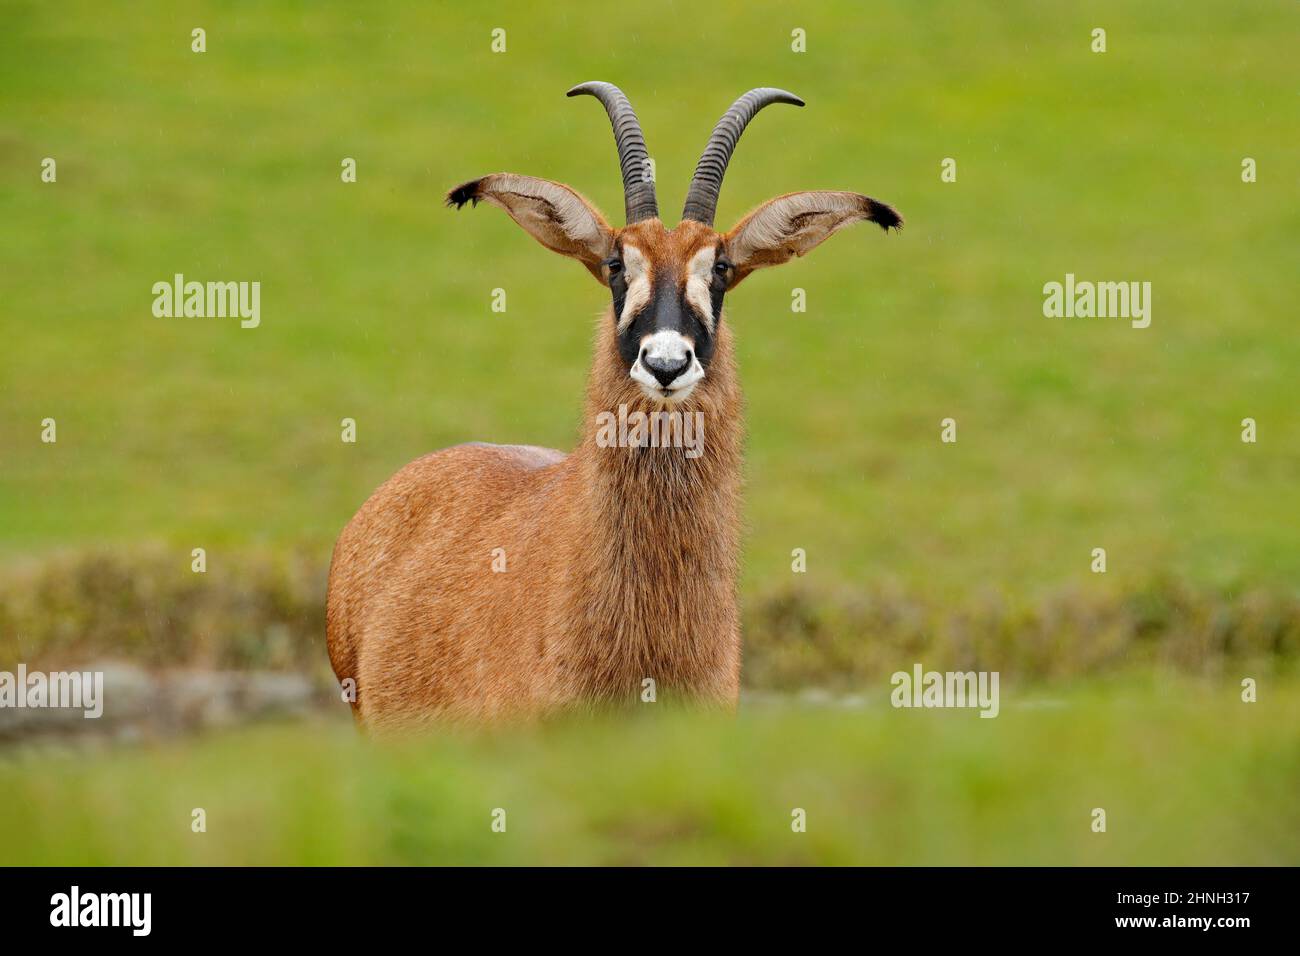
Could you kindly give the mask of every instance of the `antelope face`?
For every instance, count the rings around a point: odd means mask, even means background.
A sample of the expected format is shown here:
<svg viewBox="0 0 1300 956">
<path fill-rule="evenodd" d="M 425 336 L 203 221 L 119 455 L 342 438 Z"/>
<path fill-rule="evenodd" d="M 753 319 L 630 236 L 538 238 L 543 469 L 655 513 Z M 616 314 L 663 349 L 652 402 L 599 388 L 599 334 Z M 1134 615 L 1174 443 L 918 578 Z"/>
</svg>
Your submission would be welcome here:
<svg viewBox="0 0 1300 956">
<path fill-rule="evenodd" d="M 591 95 L 603 103 L 613 128 L 623 180 L 626 227 L 613 229 L 591 204 L 568 186 L 544 179 L 501 172 L 464 183 L 448 192 L 447 203 L 457 208 L 483 200 L 501 208 L 544 247 L 580 261 L 611 292 L 618 352 L 627 374 L 653 402 L 668 404 L 683 401 L 707 380 L 722 317 L 722 297 L 755 269 L 775 266 L 807 253 L 834 233 L 855 222 L 872 221 L 886 230 L 901 227 L 902 219 L 892 207 L 859 193 L 822 190 L 786 193 L 761 205 L 725 233 L 714 232 L 713 223 L 723 177 L 739 138 L 758 111 L 778 102 L 802 107 L 803 101 L 785 90 L 757 88 L 739 97 L 716 124 L 691 180 L 679 225 L 670 232 L 660 220 L 653 179 L 648 176 L 649 156 L 639 122 L 624 94 L 612 84 L 592 81 L 570 89 L 568 96 Z"/>
<path fill-rule="evenodd" d="M 656 218 L 620 230 L 610 255 L 601 264 L 604 279 L 610 288 L 619 353 L 628 374 L 653 402 L 671 404 L 685 400 L 707 375 L 722 315 L 722 300 L 734 273 L 721 236 L 698 223 L 686 222 L 670 232 Z"/>
</svg>

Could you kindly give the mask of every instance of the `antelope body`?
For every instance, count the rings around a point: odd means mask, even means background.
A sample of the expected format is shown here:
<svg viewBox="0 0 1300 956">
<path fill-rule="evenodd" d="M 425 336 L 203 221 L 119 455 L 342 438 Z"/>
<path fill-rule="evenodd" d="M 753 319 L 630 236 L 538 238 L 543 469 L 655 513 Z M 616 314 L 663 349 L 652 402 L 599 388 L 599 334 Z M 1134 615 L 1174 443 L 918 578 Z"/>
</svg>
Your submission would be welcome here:
<svg viewBox="0 0 1300 956">
<path fill-rule="evenodd" d="M 895 210 L 867 197 L 847 192 L 802 192 L 771 199 L 723 235 L 711 228 L 722 177 L 741 132 L 758 109 L 775 102 L 803 105 L 793 94 L 766 88 L 745 93 L 718 122 L 696 170 L 679 226 L 669 231 L 660 220 L 641 127 L 622 92 L 607 83 L 587 83 L 568 92 L 597 96 L 609 113 L 622 166 L 627 226 L 614 230 L 584 198 L 560 183 L 505 173 L 470 181 L 448 193 L 449 206 L 485 201 L 501 208 L 544 246 L 580 261 L 611 292 L 612 302 L 597 330 L 580 443 L 570 455 L 532 446 L 458 445 L 408 464 L 375 492 L 345 528 L 332 554 L 327 611 L 328 652 L 337 678 L 355 680 L 354 714 L 363 725 L 384 729 L 441 720 L 531 717 L 567 708 L 637 702 L 651 685 L 658 696 L 730 708 L 737 702 L 741 653 L 737 603 L 742 404 L 722 297 L 752 271 L 804 254 L 835 231 L 864 218 L 887 228 L 902 226 Z M 695 414 L 705 425 L 699 449 L 635 443 L 613 448 L 599 438 L 601 417 L 621 409 L 647 414 Z"/>
</svg>

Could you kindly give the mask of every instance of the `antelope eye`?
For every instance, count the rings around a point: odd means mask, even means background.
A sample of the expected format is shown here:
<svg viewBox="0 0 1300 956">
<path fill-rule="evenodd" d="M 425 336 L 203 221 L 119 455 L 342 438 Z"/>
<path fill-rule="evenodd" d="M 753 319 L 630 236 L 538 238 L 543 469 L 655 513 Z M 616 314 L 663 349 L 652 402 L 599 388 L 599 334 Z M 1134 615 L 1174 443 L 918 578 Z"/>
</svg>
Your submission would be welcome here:
<svg viewBox="0 0 1300 956">
<path fill-rule="evenodd" d="M 720 260 L 713 266 L 713 272 L 719 276 L 725 276 L 731 267 L 730 263 L 724 260 Z"/>
<path fill-rule="evenodd" d="M 618 275 L 623 270 L 623 265 L 621 261 L 617 259 L 611 259 L 604 262 L 611 276 Z"/>
</svg>

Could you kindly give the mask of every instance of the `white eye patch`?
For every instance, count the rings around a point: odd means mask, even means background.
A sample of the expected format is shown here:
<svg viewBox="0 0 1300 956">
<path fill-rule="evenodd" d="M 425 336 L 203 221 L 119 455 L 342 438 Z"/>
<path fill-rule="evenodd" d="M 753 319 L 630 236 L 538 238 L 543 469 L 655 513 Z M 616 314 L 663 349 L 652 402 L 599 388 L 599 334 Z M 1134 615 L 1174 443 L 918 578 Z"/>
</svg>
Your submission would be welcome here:
<svg viewBox="0 0 1300 956">
<path fill-rule="evenodd" d="M 711 294 L 712 270 L 716 260 L 716 253 L 714 247 L 707 247 L 696 253 L 688 265 L 685 292 L 686 299 L 701 317 L 711 335 L 714 331 L 714 320 Z"/>
<path fill-rule="evenodd" d="M 647 259 L 637 247 L 624 243 L 622 253 L 625 280 L 627 284 L 627 293 L 624 299 L 623 308 L 618 318 L 617 330 L 620 334 L 630 325 L 637 314 L 648 305 L 652 297 L 652 276 Z"/>
</svg>

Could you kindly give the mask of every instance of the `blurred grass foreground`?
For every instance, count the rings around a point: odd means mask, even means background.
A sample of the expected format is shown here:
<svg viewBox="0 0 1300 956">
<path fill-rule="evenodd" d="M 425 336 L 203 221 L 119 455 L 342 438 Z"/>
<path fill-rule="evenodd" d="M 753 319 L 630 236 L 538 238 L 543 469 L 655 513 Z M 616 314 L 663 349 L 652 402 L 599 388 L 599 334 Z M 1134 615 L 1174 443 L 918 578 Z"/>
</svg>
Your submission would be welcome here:
<svg viewBox="0 0 1300 956">
<path fill-rule="evenodd" d="M 123 563 L 111 556 L 82 557 L 35 571 L 0 595 L 4 634 L 0 662 L 134 660 L 139 673 L 109 673 L 113 704 L 94 728 L 60 726 L 44 734 L 21 728 L 0 745 L 0 864 L 94 864 L 1286 864 L 1300 864 L 1300 685 L 1296 673 L 1296 606 L 1264 592 L 1208 601 L 1204 592 L 1157 584 L 1109 602 L 1063 593 L 1031 609 L 987 599 L 961 608 L 922 605 L 885 589 L 819 596 L 793 590 L 747 608 L 745 689 L 734 721 L 682 712 L 669 701 L 615 718 L 574 718 L 484 733 L 447 728 L 426 739 L 379 744 L 356 734 L 320 651 L 322 570 L 306 557 L 245 560 L 200 585 L 165 552 Z M 973 711 L 890 708 L 890 672 L 911 659 L 935 668 L 1000 671 L 1001 705 L 995 720 Z M 1244 677 L 1258 687 L 1251 703 L 1242 701 Z M 172 732 L 207 728 L 195 738 Z"/>
<path fill-rule="evenodd" d="M 615 722 L 573 722 L 381 745 L 359 738 L 346 724 L 262 726 L 183 745 L 117 751 L 113 760 L 41 751 L 0 760 L 0 862 L 19 864 L 1070 864 L 1267 865 L 1300 863 L 1300 752 L 1293 729 L 1300 723 L 1300 693 L 1273 683 L 1255 706 L 1242 705 L 1235 686 L 1184 682 L 1077 686 L 1063 696 L 1005 698 L 1000 716 L 986 721 L 970 710 L 897 711 L 880 700 L 846 709 L 758 704 L 733 721 L 663 710 Z M 202 809 L 205 832 L 194 832 L 195 809 Z"/>
</svg>

